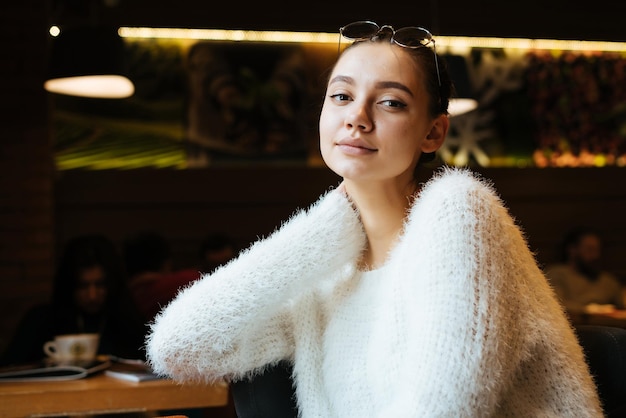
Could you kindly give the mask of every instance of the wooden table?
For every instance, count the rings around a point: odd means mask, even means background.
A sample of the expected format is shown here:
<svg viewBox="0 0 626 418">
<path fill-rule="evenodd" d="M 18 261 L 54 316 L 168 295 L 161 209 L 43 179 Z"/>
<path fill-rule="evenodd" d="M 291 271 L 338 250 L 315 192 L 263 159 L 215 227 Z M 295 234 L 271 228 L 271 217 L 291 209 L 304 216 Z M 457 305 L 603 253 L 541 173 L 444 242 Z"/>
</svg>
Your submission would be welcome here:
<svg viewBox="0 0 626 418">
<path fill-rule="evenodd" d="M 158 380 L 139 382 L 130 382 L 100 374 L 77 380 L 50 382 L 34 382 L 0 383 L 0 418 L 23 417 L 37 417 L 59 415 L 88 415 L 106 413 L 137 412 L 178 409 L 216 407 L 228 405 L 228 388 L 227 384 L 203 385 L 181 385 L 169 380 Z"/>
<path fill-rule="evenodd" d="M 617 310 L 611 313 L 603 314 L 577 313 L 569 313 L 572 322 L 576 325 L 599 325 L 626 328 L 626 310 Z"/>
</svg>

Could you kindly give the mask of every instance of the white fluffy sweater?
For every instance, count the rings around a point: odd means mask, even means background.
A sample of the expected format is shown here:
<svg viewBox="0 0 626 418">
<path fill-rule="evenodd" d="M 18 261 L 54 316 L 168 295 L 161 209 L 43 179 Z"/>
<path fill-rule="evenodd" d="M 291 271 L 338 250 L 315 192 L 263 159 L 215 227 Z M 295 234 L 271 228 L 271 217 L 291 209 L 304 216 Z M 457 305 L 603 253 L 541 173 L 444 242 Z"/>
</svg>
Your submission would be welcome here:
<svg viewBox="0 0 626 418">
<path fill-rule="evenodd" d="M 293 360 L 298 405 L 302 418 L 507 417 L 602 417 L 595 388 L 572 329 L 520 231 L 491 186 L 467 170 L 444 169 L 423 187 L 412 207 L 402 235 L 383 268 L 367 273 L 357 272 L 356 263 L 366 241 L 358 216 L 345 196 L 333 189 L 307 210 L 298 213 L 272 235 L 255 243 L 235 260 L 180 292 L 176 299 L 157 316 L 147 341 L 148 361 L 157 372 L 181 381 L 211 381 L 222 378 L 235 379 L 248 376 L 281 359 Z"/>
</svg>

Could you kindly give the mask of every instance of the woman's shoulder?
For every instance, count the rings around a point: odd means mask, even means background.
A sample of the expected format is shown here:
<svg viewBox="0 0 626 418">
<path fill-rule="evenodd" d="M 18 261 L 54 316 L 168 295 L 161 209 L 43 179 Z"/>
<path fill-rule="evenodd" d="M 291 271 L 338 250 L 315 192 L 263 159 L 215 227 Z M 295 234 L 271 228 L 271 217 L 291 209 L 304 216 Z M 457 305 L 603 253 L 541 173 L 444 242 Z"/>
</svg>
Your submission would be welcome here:
<svg viewBox="0 0 626 418">
<path fill-rule="evenodd" d="M 419 235 L 423 236 L 424 231 L 429 231 L 443 239 L 470 238 L 469 234 L 457 234 L 461 230 L 473 231 L 482 235 L 497 234 L 505 230 L 510 238 L 519 234 L 522 239 L 519 244 L 523 243 L 523 234 L 521 229 L 490 181 L 479 174 L 469 169 L 444 167 L 435 172 L 429 180 L 422 187 L 410 211 L 408 229 L 420 229 Z"/>
<path fill-rule="evenodd" d="M 434 171 L 432 176 L 424 185 L 423 190 L 442 188 L 475 189 L 482 189 L 494 193 L 495 191 L 492 181 L 483 176 L 479 173 L 468 168 L 446 166 L 442 166 Z"/>
<path fill-rule="evenodd" d="M 450 203 L 457 202 L 468 202 L 470 199 L 472 205 L 490 204 L 504 205 L 491 180 L 484 177 L 480 174 L 467 168 L 460 168 L 444 166 L 436 170 L 428 181 L 424 183 L 419 194 L 419 200 L 424 201 L 437 200 L 437 201 Z"/>
</svg>

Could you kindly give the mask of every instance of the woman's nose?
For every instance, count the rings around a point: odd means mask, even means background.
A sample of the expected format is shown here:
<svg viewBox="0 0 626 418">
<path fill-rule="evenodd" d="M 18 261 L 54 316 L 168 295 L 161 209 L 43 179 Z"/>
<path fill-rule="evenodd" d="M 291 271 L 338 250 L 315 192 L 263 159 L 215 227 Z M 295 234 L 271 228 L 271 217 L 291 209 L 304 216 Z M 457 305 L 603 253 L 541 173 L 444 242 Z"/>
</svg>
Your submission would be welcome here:
<svg viewBox="0 0 626 418">
<path fill-rule="evenodd" d="M 91 287 L 90 285 L 87 291 L 88 297 L 91 299 L 97 299 L 99 296 L 101 292 L 101 291 L 97 286 L 93 285 Z"/>
<path fill-rule="evenodd" d="M 347 127 L 351 129 L 356 129 L 360 131 L 369 131 L 373 128 L 374 124 L 372 119 L 368 112 L 367 108 L 363 105 L 357 104 L 359 103 L 354 103 L 346 117 L 345 122 Z"/>
</svg>

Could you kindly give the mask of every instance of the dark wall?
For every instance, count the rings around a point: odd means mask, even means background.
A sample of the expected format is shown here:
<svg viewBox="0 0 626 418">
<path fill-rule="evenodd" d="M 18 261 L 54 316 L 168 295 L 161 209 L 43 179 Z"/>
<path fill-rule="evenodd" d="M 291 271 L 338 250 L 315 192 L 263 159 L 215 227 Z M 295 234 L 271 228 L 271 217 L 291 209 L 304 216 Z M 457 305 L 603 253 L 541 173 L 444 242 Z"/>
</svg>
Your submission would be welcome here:
<svg viewBox="0 0 626 418">
<path fill-rule="evenodd" d="M 115 7 L 99 7 L 102 19 L 120 25 L 137 26 L 214 28 L 237 29 L 315 31 L 336 32 L 340 26 L 356 20 L 371 19 L 398 27 L 419 25 L 432 29 L 433 34 L 450 35 L 605 40 L 626 40 L 626 31 L 620 19 L 626 14 L 626 3 L 606 0 L 599 3 L 563 0 L 512 2 L 489 0 L 478 0 L 470 2 L 459 0 L 397 2 L 393 3 L 369 0 L 357 2 L 315 1 L 304 2 L 280 0 L 265 1 L 245 0 L 234 2 L 221 2 L 218 7 L 215 2 L 203 0 L 179 0 L 175 2 L 148 0 L 119 0 Z M 88 2 L 73 0 L 62 0 L 61 2 L 79 4 L 65 11 L 65 19 L 83 18 L 89 13 L 85 6 Z"/>
<path fill-rule="evenodd" d="M 104 228 L 114 241 L 121 241 L 125 234 L 142 229 L 157 229 L 171 239 L 180 265 L 193 262 L 201 239 L 209 232 L 222 231 L 229 233 L 243 246 L 273 231 L 297 209 L 306 207 L 328 188 L 337 185 L 339 180 L 331 171 L 323 167 L 250 167 L 194 170 L 71 171 L 66 172 L 57 180 L 55 192 L 57 237 L 62 241 L 74 235 Z M 531 248 L 542 265 L 555 260 L 557 244 L 567 230 L 574 225 L 583 224 L 598 227 L 604 238 L 606 267 L 626 279 L 626 186 L 626 168 L 581 169 L 491 169 L 478 170 L 492 181 L 513 215 L 525 232 Z"/>
<path fill-rule="evenodd" d="M 2 36 L 2 53 L 0 57 L 0 151 L 0 350 L 4 348 L 5 339 L 11 334 L 25 304 L 48 298 L 54 254 L 53 193 L 54 165 L 51 150 L 51 139 L 48 114 L 49 108 L 48 98 L 42 87 L 46 63 L 45 0 L 25 0 L 20 2 L 3 2 L 0 6 L 0 24 Z"/>
<path fill-rule="evenodd" d="M 197 261 L 196 256 L 201 241 L 208 233 L 221 232 L 228 234 L 243 248 L 261 236 L 269 234 L 296 209 L 308 206 L 325 190 L 338 184 L 338 179 L 330 170 L 304 167 L 294 168 L 266 167 L 261 168 L 242 167 L 180 170 L 84 171 L 64 171 L 56 183 L 55 191 L 57 240 L 59 247 L 69 238 L 78 234 L 103 230 L 115 241 L 121 244 L 125 236 L 143 230 L 155 230 L 167 237 L 172 244 L 177 266 L 190 266 Z"/>
</svg>

